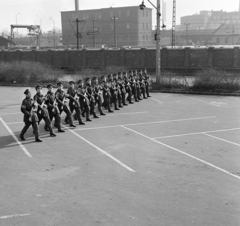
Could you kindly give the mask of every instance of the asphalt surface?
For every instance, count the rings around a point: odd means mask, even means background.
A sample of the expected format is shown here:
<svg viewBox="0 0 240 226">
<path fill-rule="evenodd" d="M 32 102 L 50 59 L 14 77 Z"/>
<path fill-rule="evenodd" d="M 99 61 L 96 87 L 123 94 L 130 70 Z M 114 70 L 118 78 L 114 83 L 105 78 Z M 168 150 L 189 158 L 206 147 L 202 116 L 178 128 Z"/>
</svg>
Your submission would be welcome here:
<svg viewBox="0 0 240 226">
<path fill-rule="evenodd" d="M 74 129 L 65 128 L 66 132 L 62 134 L 57 133 L 57 138 L 52 138 L 43 129 L 43 121 L 40 126 L 40 133 L 44 143 L 35 143 L 31 128 L 26 135 L 27 140 L 23 142 L 15 141 L 23 125 L 23 116 L 20 110 L 20 106 L 25 88 L 0 87 L 1 98 L 0 111 L 0 226 L 38 226 L 42 225 L 51 226 L 93 226 L 97 225 L 108 226 L 188 226 L 192 225 L 201 226 L 205 225 L 212 226 L 240 226 L 240 98 L 234 97 L 185 95 L 177 94 L 151 94 L 152 98 L 128 106 L 113 114 L 101 117 Z"/>
</svg>

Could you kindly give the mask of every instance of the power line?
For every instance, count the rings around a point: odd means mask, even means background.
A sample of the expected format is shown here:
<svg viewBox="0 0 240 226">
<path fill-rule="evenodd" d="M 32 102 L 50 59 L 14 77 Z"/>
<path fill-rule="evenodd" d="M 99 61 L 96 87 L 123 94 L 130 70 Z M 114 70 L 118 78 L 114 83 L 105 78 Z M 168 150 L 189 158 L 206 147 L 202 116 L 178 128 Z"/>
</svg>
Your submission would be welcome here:
<svg viewBox="0 0 240 226">
<path fill-rule="evenodd" d="M 49 1 L 34 3 L 23 4 L 17 5 L 13 5 L 5 6 L 1 6 L 1 8 L 13 7 L 20 6 L 26 6 L 31 5 L 42 4 L 54 2 L 59 2 L 59 0 L 52 0 L 54 1 Z"/>
</svg>

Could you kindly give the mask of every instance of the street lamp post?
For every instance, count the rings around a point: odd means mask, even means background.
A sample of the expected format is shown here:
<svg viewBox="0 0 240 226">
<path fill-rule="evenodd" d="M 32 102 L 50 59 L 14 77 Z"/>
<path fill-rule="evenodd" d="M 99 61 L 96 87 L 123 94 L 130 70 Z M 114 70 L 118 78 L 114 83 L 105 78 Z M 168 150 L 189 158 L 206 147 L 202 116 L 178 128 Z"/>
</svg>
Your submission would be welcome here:
<svg viewBox="0 0 240 226">
<path fill-rule="evenodd" d="M 40 47 L 41 41 L 41 20 L 40 16 L 36 15 L 36 17 L 38 17 L 40 21 L 40 27 L 39 34 L 37 36 L 37 45 L 39 45 Z"/>
<path fill-rule="evenodd" d="M 114 48 L 117 49 L 117 31 L 116 24 L 116 20 L 117 20 L 119 19 L 115 16 L 112 18 L 111 18 L 114 22 Z"/>
<path fill-rule="evenodd" d="M 16 16 L 16 26 L 18 24 L 17 20 L 17 16 L 21 13 L 17 13 Z M 18 34 L 18 27 L 17 29 L 17 36 Z"/>
<path fill-rule="evenodd" d="M 54 49 L 56 45 L 55 44 L 55 40 L 56 42 L 55 37 L 55 23 L 54 19 L 52 19 L 53 23 L 53 35 L 54 47 Z"/>
<path fill-rule="evenodd" d="M 148 0 L 151 5 L 157 10 L 157 23 L 156 36 L 156 84 L 160 84 L 161 70 L 161 56 L 160 39 L 160 20 L 161 16 L 160 9 L 160 0 L 157 0 L 157 7 L 149 0 Z M 143 9 L 146 8 L 145 3 L 144 5 L 144 0 L 143 0 L 142 4 L 139 6 L 141 10 L 145 10 Z"/>
<path fill-rule="evenodd" d="M 186 27 L 186 45 L 188 45 L 188 28 L 190 24 L 191 26 L 191 23 L 184 23 L 184 24 Z"/>
</svg>

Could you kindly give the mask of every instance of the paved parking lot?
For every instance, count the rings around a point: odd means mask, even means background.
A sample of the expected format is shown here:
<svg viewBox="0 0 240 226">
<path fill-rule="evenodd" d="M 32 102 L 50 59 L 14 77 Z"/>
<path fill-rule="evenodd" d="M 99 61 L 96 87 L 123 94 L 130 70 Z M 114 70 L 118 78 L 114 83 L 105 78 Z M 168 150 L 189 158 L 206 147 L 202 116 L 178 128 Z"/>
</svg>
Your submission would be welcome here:
<svg viewBox="0 0 240 226">
<path fill-rule="evenodd" d="M 57 133 L 57 138 L 52 138 L 43 129 L 43 122 L 40 126 L 40 133 L 44 143 L 35 143 L 31 128 L 26 135 L 27 140 L 21 143 L 18 139 L 19 133 L 23 126 L 23 116 L 20 110 L 20 103 L 24 97 L 23 92 L 25 88 L 1 87 L 0 122 L 0 225 L 35 226 L 41 225 L 72 226 L 81 225 L 128 226 L 186 226 L 191 225 L 240 226 L 240 98 L 236 97 L 187 95 L 154 93 L 151 98 L 128 106 L 113 114 L 109 114 L 72 130 L 65 126 L 66 133 L 62 134 Z"/>
</svg>

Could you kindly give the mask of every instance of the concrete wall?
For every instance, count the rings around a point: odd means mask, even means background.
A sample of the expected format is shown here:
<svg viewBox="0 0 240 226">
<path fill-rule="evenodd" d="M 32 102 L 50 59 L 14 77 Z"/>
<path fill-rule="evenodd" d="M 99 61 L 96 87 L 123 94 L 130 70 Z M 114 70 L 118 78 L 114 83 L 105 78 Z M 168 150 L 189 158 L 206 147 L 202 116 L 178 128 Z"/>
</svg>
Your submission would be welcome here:
<svg viewBox="0 0 240 226">
<path fill-rule="evenodd" d="M 154 69 L 156 64 L 155 55 L 155 49 L 138 49 L 136 50 L 100 50 L 62 51 L 35 51 L 37 50 L 29 51 L 0 51 L 0 62 L 23 61 L 35 61 L 60 68 L 71 68 L 75 67 L 82 68 L 103 68 L 107 66 L 124 66 L 130 68 L 143 68 Z M 162 66 L 163 69 L 200 69 L 208 68 L 231 69 L 240 69 L 240 49 L 237 47 L 233 49 L 216 49 L 212 48 L 204 49 L 192 49 L 188 48 L 182 49 L 168 49 L 164 48 L 161 52 Z"/>
</svg>

